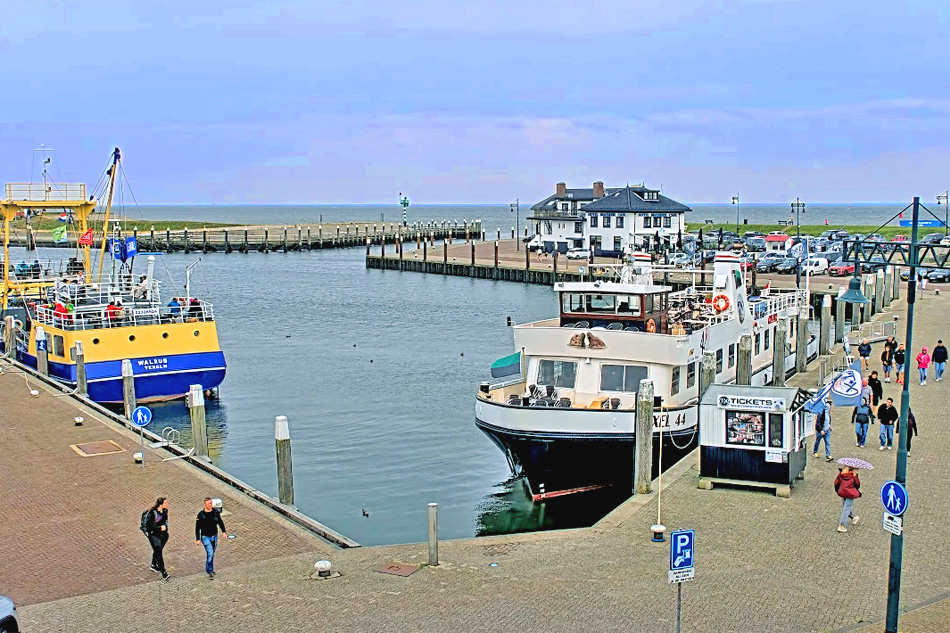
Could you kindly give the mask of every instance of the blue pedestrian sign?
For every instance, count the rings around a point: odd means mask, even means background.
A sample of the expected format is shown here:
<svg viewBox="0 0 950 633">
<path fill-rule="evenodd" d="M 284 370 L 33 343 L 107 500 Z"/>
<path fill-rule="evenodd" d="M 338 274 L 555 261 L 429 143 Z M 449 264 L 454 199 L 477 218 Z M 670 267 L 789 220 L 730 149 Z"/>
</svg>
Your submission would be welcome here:
<svg viewBox="0 0 950 633">
<path fill-rule="evenodd" d="M 887 482 L 882 486 L 881 493 L 881 501 L 887 513 L 896 516 L 901 516 L 906 510 L 908 502 L 908 494 L 906 488 L 900 483 L 892 480 Z"/>
<path fill-rule="evenodd" d="M 152 413 L 149 408 L 142 406 L 138 406 L 133 411 L 131 416 L 133 424 L 139 427 L 145 427 L 152 421 Z"/>
</svg>

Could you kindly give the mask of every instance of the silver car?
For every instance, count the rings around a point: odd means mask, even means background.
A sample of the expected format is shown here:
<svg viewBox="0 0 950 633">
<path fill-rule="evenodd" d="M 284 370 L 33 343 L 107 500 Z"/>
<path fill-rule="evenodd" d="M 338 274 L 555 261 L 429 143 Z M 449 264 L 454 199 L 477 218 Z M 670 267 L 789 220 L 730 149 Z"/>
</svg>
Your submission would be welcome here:
<svg viewBox="0 0 950 633">
<path fill-rule="evenodd" d="M 0 596 L 0 633 L 20 633 L 16 609 L 12 599 L 5 596 Z"/>
</svg>

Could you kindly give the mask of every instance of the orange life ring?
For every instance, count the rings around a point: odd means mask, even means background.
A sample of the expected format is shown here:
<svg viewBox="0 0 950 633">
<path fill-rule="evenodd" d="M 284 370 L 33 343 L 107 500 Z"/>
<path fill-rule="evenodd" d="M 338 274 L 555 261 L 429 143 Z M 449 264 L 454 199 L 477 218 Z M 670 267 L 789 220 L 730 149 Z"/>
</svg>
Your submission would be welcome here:
<svg viewBox="0 0 950 633">
<path fill-rule="evenodd" d="M 656 331 L 656 324 L 655 320 L 651 318 L 647 320 L 646 325 L 646 331 L 650 333 L 655 333 Z"/>
<path fill-rule="evenodd" d="M 713 307 L 716 311 L 721 313 L 729 308 L 730 303 L 728 297 L 725 295 L 721 294 L 714 297 L 712 303 Z"/>
</svg>

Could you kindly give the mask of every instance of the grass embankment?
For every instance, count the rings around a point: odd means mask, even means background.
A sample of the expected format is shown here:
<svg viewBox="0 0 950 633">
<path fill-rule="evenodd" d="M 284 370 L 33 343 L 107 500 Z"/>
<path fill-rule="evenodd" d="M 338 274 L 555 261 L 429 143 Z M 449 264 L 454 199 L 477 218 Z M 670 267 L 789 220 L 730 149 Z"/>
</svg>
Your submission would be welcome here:
<svg viewBox="0 0 950 633">
<path fill-rule="evenodd" d="M 898 235 L 910 235 L 911 227 L 890 226 L 882 228 L 877 225 L 848 225 L 844 226 L 832 224 L 828 225 L 801 225 L 800 230 L 802 235 L 809 235 L 816 236 L 827 230 L 845 229 L 852 235 L 858 233 L 865 235 L 875 232 L 879 233 L 889 240 Z M 783 226 L 776 224 L 749 224 L 740 226 L 739 235 L 751 231 L 759 231 L 765 235 L 773 231 L 782 231 L 792 236 L 797 235 L 795 226 Z M 722 229 L 735 232 L 735 224 L 703 224 L 691 223 L 688 227 L 690 232 L 702 228 L 704 235 L 713 229 Z M 921 227 L 920 236 L 933 232 L 943 232 L 942 228 L 934 227 Z"/>
<path fill-rule="evenodd" d="M 123 222 L 126 230 L 130 231 L 137 226 L 140 233 L 148 232 L 153 226 L 157 232 L 169 230 L 216 228 L 234 226 L 233 224 L 197 221 L 125 219 L 118 218 L 118 221 Z M 45 215 L 31 218 L 30 222 L 34 231 L 50 231 L 64 225 L 56 216 Z M 11 230 L 26 231 L 26 221 L 21 219 L 11 223 Z M 97 228 L 101 223 L 101 218 L 91 224 Z M 66 227 L 71 232 L 77 230 L 77 225 Z M 112 224 L 114 218 L 109 221 Z"/>
</svg>

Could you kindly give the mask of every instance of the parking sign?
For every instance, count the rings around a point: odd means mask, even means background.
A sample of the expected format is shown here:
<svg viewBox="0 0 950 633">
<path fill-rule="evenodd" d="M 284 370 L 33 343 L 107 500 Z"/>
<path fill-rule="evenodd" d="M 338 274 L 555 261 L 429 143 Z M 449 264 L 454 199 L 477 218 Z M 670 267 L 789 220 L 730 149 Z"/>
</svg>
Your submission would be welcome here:
<svg viewBox="0 0 950 633">
<path fill-rule="evenodd" d="M 694 576 L 695 552 L 694 548 L 695 536 L 694 530 L 679 530 L 671 533 L 670 567 L 669 578 L 669 583 L 677 583 L 692 580 Z"/>
</svg>

